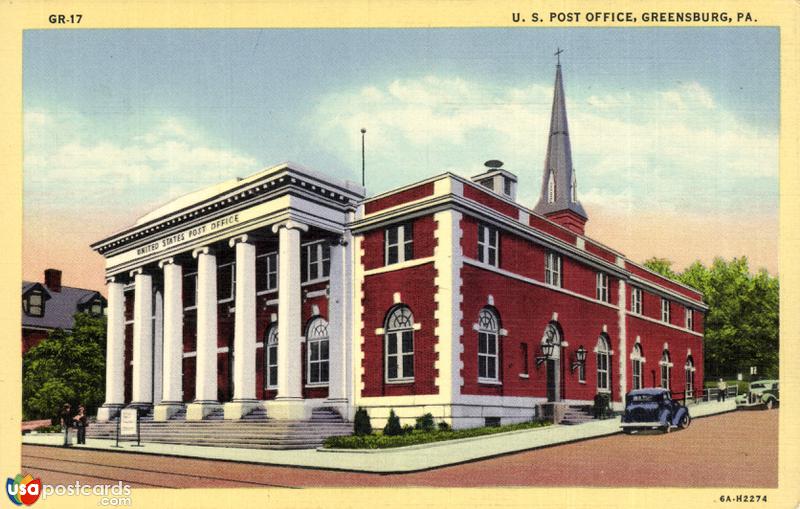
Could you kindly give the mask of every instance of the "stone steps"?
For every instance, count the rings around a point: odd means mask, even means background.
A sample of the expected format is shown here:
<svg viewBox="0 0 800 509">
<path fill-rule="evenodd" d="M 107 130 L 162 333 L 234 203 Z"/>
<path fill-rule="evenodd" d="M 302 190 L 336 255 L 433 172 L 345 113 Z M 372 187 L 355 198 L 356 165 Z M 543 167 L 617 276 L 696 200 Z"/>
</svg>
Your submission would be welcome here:
<svg viewBox="0 0 800 509">
<path fill-rule="evenodd" d="M 569 406 L 566 410 L 559 424 L 566 425 L 576 425 L 588 422 L 593 421 L 594 417 L 590 406 Z"/>
</svg>

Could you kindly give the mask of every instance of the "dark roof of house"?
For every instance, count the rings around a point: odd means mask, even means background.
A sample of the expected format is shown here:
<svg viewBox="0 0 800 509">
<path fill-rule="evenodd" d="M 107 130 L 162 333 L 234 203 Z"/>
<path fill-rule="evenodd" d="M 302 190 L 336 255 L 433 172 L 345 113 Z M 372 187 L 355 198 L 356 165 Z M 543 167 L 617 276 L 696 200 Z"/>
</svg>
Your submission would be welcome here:
<svg viewBox="0 0 800 509">
<path fill-rule="evenodd" d="M 98 296 L 105 305 L 106 300 L 98 291 L 72 287 L 62 286 L 60 292 L 52 291 L 42 284 L 37 282 L 22 281 L 22 297 L 34 289 L 43 290 L 44 300 L 44 316 L 30 316 L 21 309 L 23 327 L 35 327 L 52 329 L 54 328 L 71 329 L 74 324 L 73 315 L 78 312 L 80 306 L 89 302 Z"/>
</svg>

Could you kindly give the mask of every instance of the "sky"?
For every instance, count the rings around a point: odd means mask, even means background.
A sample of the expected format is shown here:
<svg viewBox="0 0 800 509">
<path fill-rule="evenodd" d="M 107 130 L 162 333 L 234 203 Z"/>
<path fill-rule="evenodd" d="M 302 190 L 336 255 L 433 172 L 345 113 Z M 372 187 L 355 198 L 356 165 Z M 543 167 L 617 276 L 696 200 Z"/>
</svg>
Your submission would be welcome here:
<svg viewBox="0 0 800 509">
<path fill-rule="evenodd" d="M 589 215 L 587 234 L 640 262 L 652 256 L 669 258 L 679 270 L 696 260 L 709 263 L 716 257 L 748 256 L 753 268 L 778 272 L 778 157 L 779 107 L 778 29 L 766 28 L 630 28 L 620 29 L 491 28 L 481 29 L 26 30 L 23 37 L 24 170 L 23 278 L 41 281 L 44 268 L 61 268 L 65 285 L 103 289 L 103 260 L 88 245 L 132 224 L 137 217 L 178 196 L 288 160 L 342 179 L 361 181 L 361 127 L 366 128 L 366 183 L 370 196 L 450 170 L 466 177 L 480 173 L 486 160 L 499 158 L 519 179 L 518 201 L 532 208 L 539 196 L 552 100 L 556 48 L 564 48 L 561 60 L 579 199 Z"/>
</svg>

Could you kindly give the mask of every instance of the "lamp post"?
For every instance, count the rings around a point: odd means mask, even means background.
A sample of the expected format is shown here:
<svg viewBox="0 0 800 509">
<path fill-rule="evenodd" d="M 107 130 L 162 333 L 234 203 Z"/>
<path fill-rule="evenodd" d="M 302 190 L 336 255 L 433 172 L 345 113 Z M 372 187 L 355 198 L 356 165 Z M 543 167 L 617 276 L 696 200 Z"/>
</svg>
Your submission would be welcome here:
<svg viewBox="0 0 800 509">
<path fill-rule="evenodd" d="M 571 372 L 585 364 L 586 358 L 587 350 L 581 345 L 576 352 L 575 357 L 576 355 L 576 360 L 572 362 L 571 367 Z"/>
<path fill-rule="evenodd" d="M 537 367 L 544 362 L 548 360 L 551 356 L 555 345 L 550 342 L 546 342 L 541 344 L 542 355 L 536 357 L 536 365 Z"/>
</svg>

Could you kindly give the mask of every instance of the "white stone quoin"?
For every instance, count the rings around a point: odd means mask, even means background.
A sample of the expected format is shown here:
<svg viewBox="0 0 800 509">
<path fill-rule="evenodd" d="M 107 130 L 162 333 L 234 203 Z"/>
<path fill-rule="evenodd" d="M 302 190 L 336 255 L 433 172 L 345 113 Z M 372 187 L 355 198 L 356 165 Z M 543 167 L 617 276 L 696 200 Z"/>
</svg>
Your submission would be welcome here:
<svg viewBox="0 0 800 509">
<path fill-rule="evenodd" d="M 235 303 L 233 361 L 233 400 L 225 404 L 225 419 L 241 418 L 258 405 L 255 392 L 256 326 L 256 291 L 255 246 L 248 242 L 248 235 L 241 235 L 230 240 L 229 245 L 235 247 Z"/>
<path fill-rule="evenodd" d="M 302 397 L 302 362 L 300 346 L 300 337 L 302 333 L 301 306 L 301 291 L 300 240 L 301 232 L 308 231 L 308 226 L 293 220 L 289 220 L 273 226 L 273 231 L 279 234 L 278 307 L 278 387 L 276 399 L 268 406 L 269 415 L 279 419 L 302 419 L 306 417 Z"/>
<path fill-rule="evenodd" d="M 154 420 L 167 420 L 183 406 L 182 399 L 182 365 L 183 343 L 183 307 L 182 284 L 182 267 L 176 263 L 171 258 L 163 261 L 159 265 L 163 268 L 164 291 L 163 320 L 163 345 L 162 400 L 154 411 Z"/>
<path fill-rule="evenodd" d="M 152 276 L 139 269 L 134 272 L 134 304 L 133 343 L 132 406 L 148 406 L 152 405 L 153 332 L 152 315 L 153 302 L 152 297 Z"/>
<path fill-rule="evenodd" d="M 347 265 L 347 258 L 344 254 L 343 240 L 334 242 L 330 248 L 330 271 L 328 316 L 329 324 L 329 376 L 328 397 L 326 401 L 326 406 L 346 405 L 347 399 L 346 370 L 345 319 L 348 308 L 346 304 L 345 274 L 349 272 Z"/>
<path fill-rule="evenodd" d="M 220 408 L 217 398 L 217 271 L 216 256 L 206 247 L 194 250 L 193 254 L 197 259 L 197 295 L 196 299 L 197 315 L 197 329 L 196 380 L 195 401 L 187 406 L 186 420 L 200 420 L 210 413 Z"/>
<path fill-rule="evenodd" d="M 120 408 L 124 406 L 124 343 L 125 339 L 124 300 L 124 284 L 112 281 L 107 284 L 107 322 L 106 365 L 106 399 L 103 406 L 98 409 L 97 420 L 106 421 L 116 416 Z"/>
</svg>

